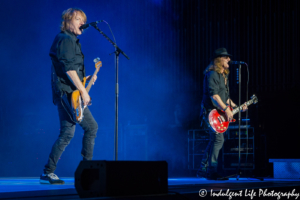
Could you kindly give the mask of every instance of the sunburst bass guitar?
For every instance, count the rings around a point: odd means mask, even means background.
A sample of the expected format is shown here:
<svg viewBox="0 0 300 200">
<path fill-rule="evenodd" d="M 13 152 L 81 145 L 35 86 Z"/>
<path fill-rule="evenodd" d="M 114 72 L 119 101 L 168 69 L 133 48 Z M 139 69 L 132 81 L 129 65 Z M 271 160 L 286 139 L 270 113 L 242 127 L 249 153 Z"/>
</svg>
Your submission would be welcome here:
<svg viewBox="0 0 300 200">
<path fill-rule="evenodd" d="M 210 125 L 213 130 L 214 131 L 218 133 L 223 133 L 228 129 L 229 125 L 230 122 L 234 122 L 237 120 L 233 119 L 230 121 L 228 121 L 224 111 L 213 109 L 209 114 L 208 116 Z M 233 115 L 239 112 L 245 104 L 248 106 L 252 104 L 256 104 L 258 102 L 258 98 L 254 95 L 253 95 L 250 100 L 245 103 L 234 109 L 233 109 L 230 107 L 229 107 L 232 111 Z"/>
<path fill-rule="evenodd" d="M 73 114 L 73 118 L 79 123 L 83 120 L 84 116 L 83 114 L 84 110 L 86 107 L 87 106 L 83 104 L 83 101 L 81 97 L 80 92 L 79 90 L 74 90 L 71 96 L 71 103 Z M 96 70 L 95 71 L 92 77 L 97 74 L 102 66 L 102 63 L 99 58 L 95 58 L 94 61 Z M 87 92 L 89 93 L 90 90 L 93 82 L 91 80 L 86 88 Z M 86 80 L 85 76 L 82 83 L 85 88 Z"/>
</svg>

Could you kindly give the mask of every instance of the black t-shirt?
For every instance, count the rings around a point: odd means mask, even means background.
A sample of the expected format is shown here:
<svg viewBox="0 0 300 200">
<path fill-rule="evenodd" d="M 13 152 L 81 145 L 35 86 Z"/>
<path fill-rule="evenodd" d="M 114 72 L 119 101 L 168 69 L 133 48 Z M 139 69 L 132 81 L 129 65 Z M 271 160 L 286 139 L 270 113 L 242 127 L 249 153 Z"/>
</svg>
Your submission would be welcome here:
<svg viewBox="0 0 300 200">
<path fill-rule="evenodd" d="M 215 71 L 210 71 L 205 74 L 205 76 L 203 86 L 203 100 L 202 102 L 204 107 L 208 110 L 214 109 L 218 107 L 212 102 L 212 101 L 210 97 L 217 94 L 217 96 L 218 94 L 225 105 L 226 103 L 229 98 L 229 86 L 228 88 L 229 82 L 227 77 L 227 82 L 225 86 L 225 79 L 222 74 L 220 74 Z"/>
<path fill-rule="evenodd" d="M 78 38 L 74 34 L 67 30 L 68 31 L 63 31 L 58 34 L 55 38 L 51 47 L 49 55 L 50 55 L 55 71 L 57 78 L 55 82 L 52 78 L 53 98 L 53 102 L 57 98 L 57 94 L 60 93 L 65 92 L 69 94 L 76 90 L 75 85 L 71 82 L 66 73 L 67 71 L 74 70 L 76 71 L 78 75 L 81 82 L 85 76 L 84 60 L 84 56 L 81 50 L 81 45 Z"/>
</svg>

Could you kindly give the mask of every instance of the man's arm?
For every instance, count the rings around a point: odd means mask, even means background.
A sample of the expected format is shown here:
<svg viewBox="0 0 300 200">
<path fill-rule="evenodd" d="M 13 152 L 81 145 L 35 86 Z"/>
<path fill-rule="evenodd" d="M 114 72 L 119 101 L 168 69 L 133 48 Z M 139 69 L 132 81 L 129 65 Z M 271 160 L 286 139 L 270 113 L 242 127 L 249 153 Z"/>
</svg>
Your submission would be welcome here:
<svg viewBox="0 0 300 200">
<path fill-rule="evenodd" d="M 82 83 L 79 78 L 76 71 L 74 70 L 69 70 L 71 71 L 67 71 L 66 74 L 67 74 L 69 78 L 78 90 L 80 91 L 82 99 L 83 99 L 84 105 L 88 105 L 89 104 L 91 99 L 90 98 L 90 97 Z"/>
<path fill-rule="evenodd" d="M 67 75 L 70 80 L 79 91 L 80 91 L 81 95 L 84 105 L 88 105 L 89 104 L 91 99 L 87 92 L 85 88 L 82 84 L 80 80 L 76 71 L 77 67 L 74 64 L 75 56 L 76 58 L 74 47 L 74 43 L 73 39 L 68 36 L 65 36 L 60 42 L 60 44 L 57 50 L 57 57 L 59 61 L 63 64 L 63 70 Z"/>
<path fill-rule="evenodd" d="M 224 110 L 226 108 L 226 104 L 223 102 L 218 94 L 214 94 L 216 95 L 211 96 L 211 99 L 215 105 L 217 105 L 220 110 Z"/>
<path fill-rule="evenodd" d="M 211 96 L 211 98 L 215 105 L 217 105 L 219 109 L 223 110 L 226 109 L 225 111 L 225 115 L 226 115 L 228 121 L 232 121 L 230 120 L 233 119 L 233 113 L 231 111 L 225 104 L 221 99 L 219 95 L 215 94 L 216 95 Z"/>
</svg>

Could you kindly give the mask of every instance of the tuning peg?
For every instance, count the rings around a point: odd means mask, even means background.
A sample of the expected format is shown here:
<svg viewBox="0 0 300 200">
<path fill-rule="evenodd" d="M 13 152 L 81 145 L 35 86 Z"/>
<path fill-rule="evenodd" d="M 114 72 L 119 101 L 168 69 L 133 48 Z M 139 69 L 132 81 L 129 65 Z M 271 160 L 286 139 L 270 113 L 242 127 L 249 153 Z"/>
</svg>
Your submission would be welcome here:
<svg viewBox="0 0 300 200">
<path fill-rule="evenodd" d="M 100 61 L 100 58 L 98 57 L 94 59 L 93 62 L 96 63 Z"/>
</svg>

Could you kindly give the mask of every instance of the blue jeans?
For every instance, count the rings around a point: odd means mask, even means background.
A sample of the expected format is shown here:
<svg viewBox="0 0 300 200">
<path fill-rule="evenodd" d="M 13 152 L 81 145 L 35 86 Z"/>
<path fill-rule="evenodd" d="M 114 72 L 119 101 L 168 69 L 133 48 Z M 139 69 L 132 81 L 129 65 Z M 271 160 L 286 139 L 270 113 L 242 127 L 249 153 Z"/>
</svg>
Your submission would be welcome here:
<svg viewBox="0 0 300 200">
<path fill-rule="evenodd" d="M 55 142 L 52 148 L 47 164 L 45 165 L 44 172 L 46 174 L 52 173 L 55 171 L 58 161 L 66 147 L 70 142 L 74 135 L 75 131 L 76 123 L 71 120 L 69 113 L 65 110 L 64 106 L 61 101 L 57 101 L 56 106 L 57 104 L 60 122 L 60 134 L 58 138 Z M 98 129 L 98 125 L 87 106 L 83 112 L 84 117 L 83 120 L 78 124 L 83 128 L 84 132 L 82 143 L 82 148 L 81 155 L 83 156 L 83 160 L 92 160 L 95 141 L 96 135 Z"/>
</svg>

